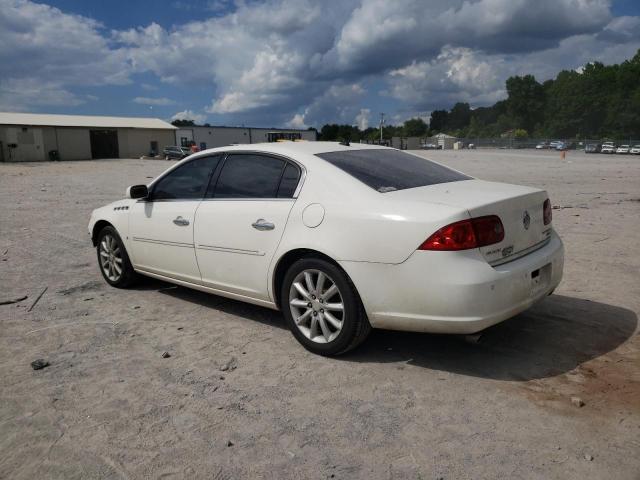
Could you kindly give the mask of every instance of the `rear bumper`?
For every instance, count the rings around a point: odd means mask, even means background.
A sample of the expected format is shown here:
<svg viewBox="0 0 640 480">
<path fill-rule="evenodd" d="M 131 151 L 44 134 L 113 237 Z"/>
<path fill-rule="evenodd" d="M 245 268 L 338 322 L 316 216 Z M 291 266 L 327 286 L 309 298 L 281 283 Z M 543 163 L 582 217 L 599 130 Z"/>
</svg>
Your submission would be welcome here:
<svg viewBox="0 0 640 480">
<path fill-rule="evenodd" d="M 495 267 L 489 265 L 477 249 L 458 252 L 437 252 L 417 251 L 403 263 L 395 265 L 344 261 L 340 263 L 356 285 L 371 324 L 375 328 L 424 332 L 462 334 L 474 333 L 507 319 L 525 310 L 552 292 L 561 281 L 564 261 L 564 250 L 560 237 L 553 231 L 550 240 L 545 246 L 517 260 Z"/>
</svg>

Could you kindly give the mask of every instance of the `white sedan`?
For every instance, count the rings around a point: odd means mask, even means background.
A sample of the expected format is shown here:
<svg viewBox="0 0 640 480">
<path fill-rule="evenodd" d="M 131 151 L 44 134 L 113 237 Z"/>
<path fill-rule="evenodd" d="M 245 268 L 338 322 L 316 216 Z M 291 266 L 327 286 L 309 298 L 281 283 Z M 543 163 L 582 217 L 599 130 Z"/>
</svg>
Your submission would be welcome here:
<svg viewBox="0 0 640 480">
<path fill-rule="evenodd" d="M 619 154 L 628 154 L 630 151 L 630 146 L 628 145 L 621 145 L 616 149 L 616 153 Z"/>
<path fill-rule="evenodd" d="M 477 332 L 520 313 L 552 292 L 561 280 L 563 268 L 563 244 L 551 225 L 551 206 L 546 192 L 535 188 L 478 180 L 424 158 L 390 148 L 322 142 L 287 142 L 232 146 L 199 152 L 174 165 L 149 184 L 128 187 L 127 198 L 92 211 L 89 229 L 103 277 L 113 287 L 128 287 L 141 274 L 206 292 L 281 310 L 294 336 L 306 349 L 327 356 L 346 352 L 361 343 L 373 327 L 408 331 L 465 334 Z"/>
</svg>

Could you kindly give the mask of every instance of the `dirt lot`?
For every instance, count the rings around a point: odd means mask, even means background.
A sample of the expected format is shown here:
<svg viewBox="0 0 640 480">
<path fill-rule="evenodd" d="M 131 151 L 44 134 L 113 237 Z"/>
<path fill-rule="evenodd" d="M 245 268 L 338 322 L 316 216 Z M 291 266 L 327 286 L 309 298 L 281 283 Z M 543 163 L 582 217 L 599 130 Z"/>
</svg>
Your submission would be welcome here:
<svg viewBox="0 0 640 480">
<path fill-rule="evenodd" d="M 86 228 L 91 209 L 121 197 L 127 185 L 146 182 L 168 166 L 170 162 L 129 160 L 0 165 L 0 300 L 29 295 L 25 301 L 0 307 L 0 478 L 282 478 L 391 478 L 452 479 L 477 478 L 639 479 L 640 475 L 640 343 L 636 332 L 640 307 L 640 157 L 570 154 L 563 163 L 555 153 L 515 151 L 424 152 L 430 157 L 481 178 L 547 188 L 555 205 L 554 222 L 566 245 L 566 276 L 557 292 L 527 312 L 488 330 L 477 346 L 455 337 L 375 331 L 363 347 L 339 360 L 310 355 L 294 341 L 277 312 L 152 281 L 128 292 L 111 288 L 101 279 Z M 52 365 L 35 372 L 29 362 L 44 357 Z M 571 404 L 574 395 L 586 402 L 582 408 Z M 46 286 L 46 292 L 30 312 L 29 307 Z"/>
</svg>

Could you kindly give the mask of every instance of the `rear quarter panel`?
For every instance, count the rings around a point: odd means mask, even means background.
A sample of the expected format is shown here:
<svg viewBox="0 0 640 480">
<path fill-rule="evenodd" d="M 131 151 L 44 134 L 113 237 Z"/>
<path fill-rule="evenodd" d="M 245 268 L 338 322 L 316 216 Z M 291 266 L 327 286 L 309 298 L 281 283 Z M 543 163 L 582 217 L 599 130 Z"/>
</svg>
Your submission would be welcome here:
<svg viewBox="0 0 640 480">
<path fill-rule="evenodd" d="M 400 263 L 407 259 L 428 236 L 446 224 L 468 218 L 468 212 L 462 208 L 413 200 L 406 201 L 396 199 L 390 194 L 380 193 L 361 183 L 339 169 L 328 164 L 315 164 L 308 166 L 305 182 L 298 198 L 290 213 L 285 232 L 275 255 L 276 262 L 288 251 L 298 248 L 315 249 L 337 260 L 388 263 L 393 264 Z M 317 227 L 306 226 L 303 220 L 304 210 L 311 204 L 321 204 L 324 210 L 324 218 Z"/>
</svg>

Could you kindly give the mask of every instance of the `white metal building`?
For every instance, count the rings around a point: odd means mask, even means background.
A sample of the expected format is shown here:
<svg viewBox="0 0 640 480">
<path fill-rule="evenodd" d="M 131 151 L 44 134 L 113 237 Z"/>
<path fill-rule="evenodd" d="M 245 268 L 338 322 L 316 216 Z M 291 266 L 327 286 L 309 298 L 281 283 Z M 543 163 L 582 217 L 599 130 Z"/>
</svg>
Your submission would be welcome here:
<svg viewBox="0 0 640 480">
<path fill-rule="evenodd" d="M 215 126 L 194 126 L 190 127 L 180 127 L 176 132 L 176 145 L 181 146 L 190 146 L 192 141 L 201 149 L 220 147 L 232 144 L 248 144 L 255 143 L 274 142 L 278 140 L 298 140 L 315 141 L 317 138 L 315 130 L 280 129 L 270 128 L 236 127 Z"/>
<path fill-rule="evenodd" d="M 0 112 L 0 161 L 42 161 L 50 159 L 50 152 L 56 151 L 59 160 L 80 160 L 106 158 L 136 158 L 154 152 L 160 152 L 164 146 L 174 144 L 176 127 L 159 119 L 147 118 L 65 115 L 60 115 Z"/>
</svg>

